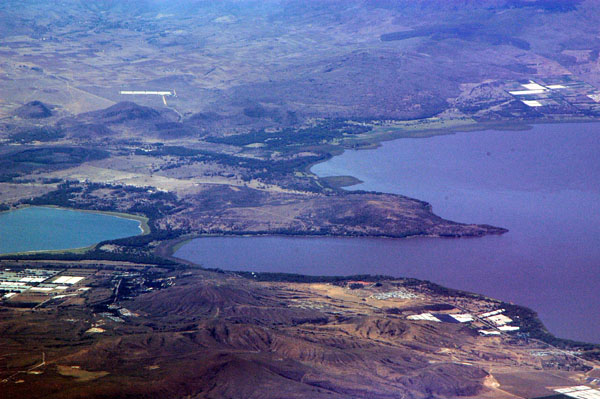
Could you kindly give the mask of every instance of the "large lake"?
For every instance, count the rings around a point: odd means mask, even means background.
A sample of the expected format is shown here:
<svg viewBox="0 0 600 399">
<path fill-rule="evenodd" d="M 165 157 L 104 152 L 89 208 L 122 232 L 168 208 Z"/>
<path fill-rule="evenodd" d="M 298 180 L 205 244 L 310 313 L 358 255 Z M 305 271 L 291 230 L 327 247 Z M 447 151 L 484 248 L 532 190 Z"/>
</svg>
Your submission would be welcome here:
<svg viewBox="0 0 600 399">
<path fill-rule="evenodd" d="M 70 249 L 89 246 L 105 240 L 121 238 L 141 234 L 140 221 L 104 214 L 77 211 L 57 208 L 43 207 L 29 207 L 13 211 L 0 213 L 0 254 L 17 252 Z"/>
<path fill-rule="evenodd" d="M 365 182 L 351 188 L 403 194 L 430 202 L 435 213 L 449 219 L 463 222 L 488 223 L 510 229 L 506 235 L 464 239 L 358 239 L 268 237 L 260 238 L 203 238 L 187 243 L 175 255 L 207 266 L 235 270 L 274 271 L 319 275 L 337 275 L 366 273 L 413 277 L 430 280 L 446 286 L 472 291 L 531 307 L 537 311 L 550 331 L 561 337 L 600 343 L 600 124 L 554 124 L 536 126 L 526 131 L 489 131 L 462 133 L 421 139 L 403 139 L 387 142 L 375 150 L 350 151 L 312 168 L 319 176 L 352 175 Z"/>
</svg>

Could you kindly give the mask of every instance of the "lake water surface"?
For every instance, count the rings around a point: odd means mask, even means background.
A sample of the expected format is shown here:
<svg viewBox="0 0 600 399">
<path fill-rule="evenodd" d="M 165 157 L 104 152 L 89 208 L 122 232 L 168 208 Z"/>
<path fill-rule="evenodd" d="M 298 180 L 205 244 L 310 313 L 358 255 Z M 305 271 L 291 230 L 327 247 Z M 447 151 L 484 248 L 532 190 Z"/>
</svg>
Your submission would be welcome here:
<svg viewBox="0 0 600 399">
<path fill-rule="evenodd" d="M 252 238 L 201 238 L 184 245 L 175 255 L 207 266 L 233 270 L 275 271 L 317 275 L 384 274 L 425 279 L 450 287 L 472 291 L 530 307 L 538 311 L 546 326 L 557 336 L 600 343 L 600 124 L 554 124 L 535 126 L 529 131 L 489 131 L 464 133 L 420 139 L 402 139 L 385 143 L 375 150 L 349 151 L 311 169 L 320 176 L 352 175 L 365 182 L 352 188 L 402 194 L 430 202 L 436 214 L 455 221 L 492 224 L 510 229 L 506 235 L 464 239 L 430 239 L 298 238 L 276 237 Z"/>
<path fill-rule="evenodd" d="M 13 211 L 0 213 L 0 254 L 5 253 L 47 250 L 55 250 L 77 248 L 89 246 L 105 240 L 114 239 L 137 235 L 141 234 L 140 221 L 104 214 L 46 207 L 29 207 Z"/>
</svg>

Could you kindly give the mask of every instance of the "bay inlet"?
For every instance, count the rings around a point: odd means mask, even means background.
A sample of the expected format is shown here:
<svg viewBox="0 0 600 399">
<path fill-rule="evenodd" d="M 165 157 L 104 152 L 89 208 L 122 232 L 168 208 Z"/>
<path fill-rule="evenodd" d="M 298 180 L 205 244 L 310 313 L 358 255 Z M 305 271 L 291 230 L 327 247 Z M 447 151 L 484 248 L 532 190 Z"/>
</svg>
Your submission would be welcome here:
<svg viewBox="0 0 600 399">
<path fill-rule="evenodd" d="M 262 237 L 217 237 L 196 239 L 181 247 L 175 255 L 211 267 L 227 269 L 323 275 L 380 274 L 426 279 L 445 286 L 479 293 L 532 308 L 537 311 L 549 330 L 559 337 L 600 343 L 600 320 L 597 316 L 600 305 L 600 156 L 600 123 L 537 125 L 526 131 L 483 131 L 385 142 L 377 149 L 346 152 L 312 168 L 319 176 L 353 176 L 364 182 L 348 188 L 401 194 L 429 202 L 436 214 L 451 220 L 467 223 L 485 223 L 507 228 L 509 232 L 501 236 L 461 239 L 435 239 L 425 238 L 403 239 Z"/>
</svg>

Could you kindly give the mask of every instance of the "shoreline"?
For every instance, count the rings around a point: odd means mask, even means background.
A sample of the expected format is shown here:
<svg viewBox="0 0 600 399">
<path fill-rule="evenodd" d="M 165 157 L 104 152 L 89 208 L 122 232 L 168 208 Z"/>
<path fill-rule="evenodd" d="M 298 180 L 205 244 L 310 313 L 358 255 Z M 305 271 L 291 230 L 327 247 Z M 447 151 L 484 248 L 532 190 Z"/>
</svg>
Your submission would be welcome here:
<svg viewBox="0 0 600 399">
<path fill-rule="evenodd" d="M 311 171 L 312 167 L 318 164 L 324 163 L 348 150 L 368 150 L 380 147 L 381 143 L 401 139 L 416 139 L 427 138 L 442 135 L 449 135 L 464 132 L 474 132 L 491 130 L 498 131 L 506 130 L 517 131 L 527 131 L 532 129 L 534 125 L 570 123 L 599 123 L 600 119 L 579 118 L 564 120 L 530 120 L 475 122 L 462 125 L 443 128 L 414 130 L 419 136 L 411 135 L 411 130 L 393 131 L 379 133 L 375 136 L 363 139 L 349 139 L 343 146 L 334 148 L 329 152 L 330 156 L 325 159 L 310 163 L 302 170 L 315 176 L 320 181 L 330 178 L 343 178 L 347 182 L 353 181 L 353 184 L 336 184 L 328 187 L 334 190 L 349 192 L 354 190 L 346 190 L 346 188 L 363 182 L 354 176 L 329 176 L 321 177 Z M 324 237 L 340 238 L 406 239 L 419 238 L 456 238 L 454 237 L 428 236 L 409 236 L 403 237 L 381 236 L 352 236 L 293 234 L 269 233 L 212 233 L 208 234 L 195 234 L 191 236 L 180 237 L 160 244 L 155 251 L 157 255 L 166 257 L 171 260 L 189 262 L 183 259 L 173 256 L 181 247 L 194 239 L 208 237 L 264 237 L 268 236 L 281 237 L 326 238 Z M 347 144 L 352 141 L 365 145 L 355 148 Z M 460 238 L 478 238 L 481 236 L 459 237 Z M 466 224 L 461 222 L 455 223 Z"/>
<path fill-rule="evenodd" d="M 533 125 L 557 124 L 566 123 L 599 123 L 599 120 L 584 119 L 586 120 L 540 121 L 518 121 L 514 124 L 504 123 L 476 123 L 472 125 L 465 125 L 455 128 L 423 130 L 418 132 L 428 134 L 417 137 L 406 136 L 411 132 L 403 132 L 383 133 L 385 138 L 379 136 L 368 146 L 356 148 L 344 146 L 331 152 L 331 157 L 338 155 L 349 149 L 354 149 L 358 150 L 376 148 L 383 142 L 395 140 L 402 138 L 420 138 L 474 131 L 499 130 L 507 130 L 526 131 L 531 129 Z M 201 265 L 173 256 L 181 247 L 196 238 L 211 237 L 262 237 L 272 236 L 312 238 L 371 238 L 375 239 L 384 238 L 411 238 L 420 237 L 425 238 L 425 236 L 391 237 L 377 236 L 352 236 L 291 234 L 251 233 L 236 234 L 217 233 L 213 234 L 201 234 L 189 236 L 182 236 L 162 243 L 153 251 L 157 256 L 195 267 L 203 268 Z M 137 215 L 124 214 L 119 212 L 88 210 L 47 205 L 42 205 L 41 207 L 54 208 L 104 214 L 136 220 L 145 219 L 147 223 L 148 218 Z M 73 253 L 75 249 L 68 250 L 44 251 L 35 251 L 23 253 L 3 254 L 4 255 L 23 255 L 35 253 Z M 305 167 L 312 175 L 316 175 L 309 170 L 313 165 L 328 161 L 330 157 Z M 561 341 L 569 341 L 571 340 L 556 337 L 544 329 L 547 334 Z M 527 310 L 525 306 L 516 305 Z M 539 323 L 544 326 L 540 319 Z M 95 245 L 86 248 L 93 248 Z M 437 238 L 447 238 L 438 236 Z M 235 271 L 226 271 L 233 273 Z"/>
<path fill-rule="evenodd" d="M 212 233 L 187 235 L 172 239 L 160 244 L 155 250 L 156 255 L 180 262 L 189 262 L 195 265 L 198 265 L 185 259 L 173 256 L 181 247 L 196 239 L 209 238 L 262 238 L 271 237 L 288 238 L 317 239 L 329 238 L 334 239 L 346 239 L 350 240 L 355 239 L 392 240 L 431 239 L 445 239 L 449 240 L 460 239 L 475 239 L 487 236 L 504 234 L 510 230 L 499 228 L 505 230 L 498 233 L 491 233 L 480 235 L 464 236 L 456 237 L 452 236 L 430 235 L 416 235 L 400 236 L 378 235 L 344 235 L 322 234 L 296 234 L 274 233 L 263 232 L 251 233 L 247 232 L 233 233 Z"/>
<path fill-rule="evenodd" d="M 381 189 L 381 191 L 394 191 L 398 193 L 403 192 L 401 188 L 405 187 L 404 192 L 408 192 L 418 186 L 419 190 L 413 190 L 412 192 L 420 193 L 420 198 L 430 199 L 437 211 L 446 218 L 453 220 L 476 220 L 481 223 L 490 212 L 469 212 L 465 205 L 473 203 L 478 205 L 482 202 L 473 202 L 467 197 L 456 196 L 454 202 L 447 202 L 453 206 L 449 207 L 443 201 L 443 189 L 437 189 L 441 187 L 461 188 L 459 180 L 456 184 L 447 183 L 447 187 L 443 186 L 446 182 L 439 179 L 440 174 L 431 173 L 435 178 L 430 179 L 432 183 L 418 185 L 417 181 L 411 177 L 404 179 L 400 178 L 395 179 L 395 170 L 392 165 L 398 165 L 393 161 L 397 159 L 406 164 L 405 159 L 413 160 L 412 154 L 422 148 L 426 148 L 434 154 L 443 153 L 443 160 L 461 157 L 461 162 L 457 162 L 456 174 L 463 171 L 468 162 L 462 162 L 462 159 L 470 159 L 468 154 L 458 151 L 449 154 L 441 150 L 440 143 L 460 143 L 467 148 L 471 148 L 467 143 L 496 143 L 498 148 L 508 147 L 513 141 L 522 144 L 523 150 L 535 148 L 536 143 L 555 142 L 552 137 L 562 137 L 562 142 L 566 144 L 570 140 L 569 147 L 578 145 L 579 141 L 574 141 L 576 137 L 586 137 L 589 143 L 597 142 L 597 130 L 599 125 L 597 120 L 585 121 L 592 124 L 578 123 L 570 120 L 554 123 L 535 123 L 530 126 L 533 130 L 521 131 L 487 131 L 482 134 L 467 132 L 457 132 L 457 136 L 446 136 L 430 140 L 430 144 L 425 142 L 395 142 L 389 145 L 383 144 L 384 151 L 377 150 L 370 154 L 361 155 L 357 152 L 349 152 L 337 163 L 338 158 L 324 167 L 313 168 L 317 176 L 327 176 L 347 174 L 356 176 L 371 183 L 356 187 L 347 188 L 347 190 L 358 190 Z M 542 317 L 547 320 L 548 326 L 562 336 L 584 339 L 593 342 L 598 342 L 596 331 L 585 317 L 580 316 L 582 309 L 589 309 L 589 303 L 593 304 L 594 295 L 581 293 L 571 290 L 570 299 L 560 303 L 560 307 L 551 305 L 558 305 L 558 301 L 546 299 L 542 296 L 533 299 L 533 294 L 529 295 L 527 290 L 518 292 L 518 289 L 508 288 L 494 288 L 492 283 L 485 286 L 456 284 L 457 279 L 447 278 L 442 272 L 429 275 L 435 275 L 434 281 L 442 281 L 450 286 L 459 286 L 477 290 L 505 299 L 514 299 L 516 303 L 522 303 L 538 309 Z M 503 212 L 498 211 L 493 219 L 493 224 L 502 226 L 507 223 L 515 234 L 522 238 L 532 229 L 527 223 L 534 224 L 533 219 L 535 215 L 535 223 L 543 224 L 544 228 L 543 233 L 534 235 L 542 242 L 549 237 L 558 240 L 568 237 L 572 240 L 572 236 L 563 231 L 549 220 L 545 220 L 540 217 L 546 209 L 549 216 L 556 202 L 530 202 L 538 204 L 535 213 L 528 214 L 515 211 L 512 200 L 500 195 L 493 198 L 489 197 L 481 197 L 489 199 L 490 208 L 495 207 L 505 207 Z M 524 265 L 528 264 L 522 259 L 531 259 L 537 265 L 547 265 L 548 269 L 552 268 L 554 277 L 540 277 L 540 273 L 535 274 L 537 281 L 547 281 L 549 287 L 560 286 L 556 284 L 557 280 L 570 276 L 571 271 L 577 268 L 589 270 L 588 262 L 593 262 L 596 252 L 590 244 L 590 236 L 586 235 L 586 247 L 581 247 L 580 256 L 569 256 L 572 265 L 569 270 L 557 274 L 556 261 L 540 254 L 534 254 L 529 250 L 516 249 L 512 252 L 499 250 L 498 254 L 503 254 L 496 259 L 506 259 L 504 266 L 498 262 L 490 262 L 503 272 L 497 272 L 506 277 L 507 271 L 517 270 L 522 261 Z M 471 268 L 478 262 L 482 265 L 486 265 L 481 249 L 486 247 L 475 242 L 472 249 L 480 255 L 471 262 Z M 414 158 L 419 160 L 418 165 L 422 166 L 421 170 L 429 170 L 427 165 L 436 164 L 431 169 L 436 172 L 441 168 L 436 161 L 430 161 L 426 158 Z M 572 213 L 564 212 L 564 215 L 571 215 L 571 217 L 561 219 L 563 225 L 574 226 L 579 219 Z M 590 223 L 578 223 L 578 235 L 585 236 L 590 230 Z M 539 182 L 541 191 L 554 186 L 543 180 Z M 516 271 L 514 276 L 520 280 L 524 279 L 528 272 L 520 272 Z M 582 159 L 593 160 L 593 155 L 589 152 L 580 152 L 588 156 Z M 439 266 L 454 264 L 453 261 L 440 261 Z M 487 144 L 474 144 L 473 147 L 479 150 Z M 377 172 L 367 173 L 360 168 L 368 169 L 373 168 Z M 448 245 L 445 253 L 453 253 L 452 246 Z M 563 317 L 574 322 L 567 324 L 561 322 Z M 551 147 L 555 154 L 561 154 L 555 145 Z M 591 282 L 584 285 L 588 287 L 594 287 L 598 284 Z M 416 170 L 417 166 L 411 165 L 412 169 L 408 168 L 402 170 Z M 385 184 L 389 175 L 389 181 L 398 184 Z M 379 159 L 384 159 L 389 162 L 375 162 Z M 407 180 L 414 184 L 402 184 Z M 565 184 L 563 180 L 555 180 L 561 184 Z M 458 264 L 462 259 L 455 255 L 454 259 L 459 259 Z M 499 158 L 500 162 L 505 162 L 505 158 Z M 583 176 L 594 176 L 591 172 Z M 517 248 L 520 244 L 514 244 L 512 248 Z M 532 164 L 522 162 L 523 166 Z M 511 171 L 517 170 L 511 165 Z M 580 298 L 585 300 L 577 304 Z M 515 241 L 528 242 L 524 239 Z M 531 151 L 537 156 L 539 152 Z M 585 165 L 593 165 L 586 161 Z M 595 189 L 593 196 L 597 198 Z M 456 270 L 464 270 L 457 266 Z M 490 251 L 497 248 L 489 247 Z M 415 176 L 422 176 L 419 172 Z M 538 198 L 533 196 L 524 198 Z M 450 188 L 448 192 L 454 192 Z M 479 215 L 475 218 L 471 215 Z M 466 248 L 471 244 L 465 244 Z M 414 147 L 416 151 L 411 151 Z M 573 227 L 573 232 L 577 228 Z M 528 235 L 533 237 L 533 233 Z M 274 270 L 274 265 L 270 265 Z M 572 134 L 564 134 L 568 132 Z"/>
<path fill-rule="evenodd" d="M 573 123 L 599 123 L 600 119 L 580 118 L 571 119 L 553 120 L 521 119 L 514 121 L 501 121 L 473 122 L 456 126 L 450 126 L 441 128 L 389 131 L 382 132 L 370 137 L 353 138 L 347 139 L 342 146 L 333 148 L 329 152 L 329 157 L 309 164 L 302 169 L 306 172 L 313 175 L 320 181 L 330 178 L 343 178 L 345 183 L 352 180 L 353 184 L 338 184 L 326 185 L 333 190 L 347 192 L 354 191 L 345 189 L 363 182 L 354 176 L 327 176 L 321 177 L 311 171 L 312 167 L 318 164 L 324 163 L 348 150 L 366 150 L 378 148 L 384 142 L 402 139 L 416 139 L 427 138 L 442 135 L 449 135 L 464 132 L 474 132 L 491 130 L 498 131 L 504 130 L 519 131 L 527 131 L 532 129 L 534 125 Z M 321 235 L 301 234 L 289 234 L 262 232 L 252 233 L 245 232 L 243 233 L 222 233 L 196 234 L 191 237 L 177 238 L 160 245 L 153 251 L 158 255 L 180 262 L 185 260 L 172 256 L 179 248 L 195 238 L 210 237 L 256 237 L 267 236 L 298 237 L 369 238 L 407 239 L 414 238 L 477 238 L 482 236 L 449 237 L 416 235 L 399 237 L 389 236 L 342 236 L 326 234 Z M 148 223 L 149 217 L 113 211 L 104 211 L 87 209 L 69 208 L 53 205 L 21 205 L 13 209 L 0 211 L 0 214 L 11 211 L 31 207 L 42 207 L 101 214 L 139 221 L 141 232 L 140 236 L 147 235 L 151 233 Z M 9 256 L 47 253 L 51 254 L 74 253 L 84 253 L 95 247 L 98 243 L 89 246 L 57 250 L 40 250 L 0 254 L 0 256 Z M 348 146 L 352 142 L 358 143 L 358 147 Z M 400 129 L 390 127 L 388 129 Z M 454 222 L 461 224 L 468 223 Z"/>
<path fill-rule="evenodd" d="M 542 119 L 521 119 L 513 121 L 490 121 L 478 122 L 473 120 L 471 123 L 441 128 L 428 128 L 409 130 L 391 126 L 381 129 L 386 131 L 379 132 L 374 135 L 367 137 L 348 138 L 344 140 L 340 146 L 331 148 L 328 152 L 330 156 L 324 159 L 312 162 L 303 168 L 304 172 L 314 175 L 320 182 L 324 178 L 336 178 L 340 177 L 349 178 L 353 178 L 360 180 L 353 176 L 331 176 L 321 177 L 311 171 L 312 167 L 318 164 L 324 163 L 348 150 L 353 150 L 357 151 L 375 149 L 381 146 L 383 142 L 392 141 L 400 139 L 423 139 L 436 136 L 449 135 L 465 132 L 501 131 L 505 130 L 516 131 L 528 131 L 533 129 L 533 125 L 564 124 L 565 123 L 600 123 L 600 118 L 595 119 L 587 118 L 573 118 L 571 119 L 552 120 Z M 343 188 L 351 186 L 342 186 L 338 188 L 334 187 L 328 187 L 335 190 L 340 189 L 347 191 Z M 363 134 L 368 136 L 369 132 Z"/>
<path fill-rule="evenodd" d="M 524 305 L 510 303 L 481 293 L 447 287 L 431 281 L 416 278 L 370 274 L 360 275 L 360 279 L 375 282 L 389 280 L 405 279 L 418 281 L 427 284 L 430 288 L 456 296 L 466 296 L 484 298 L 498 302 L 500 307 L 511 308 L 526 317 L 525 321 L 528 326 L 526 333 L 533 332 L 532 340 L 537 340 L 553 347 L 562 349 L 567 348 L 575 349 L 586 347 L 592 347 L 600 350 L 600 343 L 587 342 L 558 337 L 548 330 L 536 311 Z M 157 254 L 178 262 L 212 272 L 229 274 L 259 282 L 285 282 L 310 284 L 311 283 L 324 283 L 334 281 L 349 281 L 357 279 L 357 275 L 316 275 L 282 272 L 258 272 L 234 270 L 217 268 L 207 268 L 198 263 L 173 256 L 178 249 L 195 239 L 207 237 L 214 237 L 233 238 L 233 236 L 213 235 L 200 235 L 202 236 L 183 237 L 172 240 L 157 248 Z M 346 238 L 351 239 L 357 237 L 338 237 L 330 236 L 330 238 Z M 304 236 L 301 238 L 313 238 Z M 263 235 L 267 237 L 273 235 Z"/>
<path fill-rule="evenodd" d="M 326 162 L 332 158 L 342 154 L 348 150 L 367 150 L 379 148 L 383 142 L 392 141 L 400 139 L 420 139 L 443 135 L 449 135 L 464 132 L 494 130 L 521 130 L 523 131 L 530 130 L 534 124 L 553 123 L 553 121 L 544 122 L 540 121 L 518 120 L 515 126 L 514 122 L 478 122 L 474 121 L 470 123 L 457 126 L 451 126 L 443 128 L 428 128 L 409 130 L 391 126 L 379 128 L 383 131 L 372 134 L 373 130 L 363 133 L 361 137 L 356 137 L 346 138 L 340 146 L 333 147 L 328 151 L 331 156 L 308 164 L 304 169 L 305 172 L 318 176 L 309 170 L 315 165 Z M 584 121 L 573 120 L 575 121 L 564 121 L 555 123 L 582 122 Z M 598 122 L 599 120 L 586 120 L 588 122 Z"/>
<path fill-rule="evenodd" d="M 22 209 L 30 207 L 37 207 L 57 209 L 80 212 L 96 214 L 106 215 L 124 219 L 134 220 L 139 222 L 139 227 L 141 231 L 141 235 L 146 235 L 150 233 L 150 229 L 148 224 L 149 218 L 145 216 L 113 211 L 105 211 L 86 209 L 73 208 L 69 208 L 53 205 L 27 205 L 16 209 Z"/>
<path fill-rule="evenodd" d="M 528 124 L 523 124 L 522 121 L 517 125 L 513 127 L 511 134 L 514 135 L 519 136 L 521 130 L 525 134 L 532 129 L 536 129 L 536 132 L 550 132 L 558 126 L 563 125 L 576 130 L 579 129 L 595 130 L 595 125 L 582 125 L 578 127 L 582 122 L 591 123 L 599 123 L 600 121 L 587 119 L 583 121 L 579 120 L 549 121 L 544 121 L 543 123 L 539 121 L 530 125 Z M 490 132 L 495 131 L 500 131 L 504 130 L 500 127 L 493 129 L 488 129 L 489 125 L 487 126 L 478 126 L 480 129 L 468 129 L 460 128 L 452 132 L 446 131 L 445 134 L 450 134 L 474 131 L 484 131 L 489 130 Z M 332 157 L 349 149 L 354 149 L 358 150 L 376 148 L 376 146 L 367 148 L 365 147 L 358 148 L 346 147 L 335 153 L 332 152 Z M 184 242 L 180 242 L 179 245 L 173 247 L 171 255 L 175 254 L 179 248 L 180 248 L 192 239 L 189 239 Z M 309 166 L 309 170 L 316 164 L 326 162 L 332 158 L 328 157 L 326 160 L 322 160 Z M 216 235 L 199 235 L 197 238 L 207 237 Z M 231 237 L 231 235 L 224 234 L 220 234 L 216 236 Z M 313 173 L 313 175 L 316 175 L 321 182 L 323 182 L 323 178 Z M 474 135 L 474 140 L 483 136 L 478 136 Z M 333 189 L 341 189 L 341 187 L 333 187 L 329 186 Z M 233 271 L 235 269 L 230 267 L 229 271 Z M 255 237 L 261 235 L 249 235 Z M 176 257 L 173 256 L 174 259 L 181 259 Z M 346 238 L 344 237 L 335 236 L 341 238 Z M 280 236 L 278 234 L 272 236 Z M 343 269 L 339 271 L 343 273 Z M 564 338 L 565 340 L 569 340 L 568 338 Z M 550 332 L 548 334 L 553 336 Z M 433 137 L 436 134 L 432 134 Z M 326 236 L 320 236 L 324 238 Z"/>
</svg>

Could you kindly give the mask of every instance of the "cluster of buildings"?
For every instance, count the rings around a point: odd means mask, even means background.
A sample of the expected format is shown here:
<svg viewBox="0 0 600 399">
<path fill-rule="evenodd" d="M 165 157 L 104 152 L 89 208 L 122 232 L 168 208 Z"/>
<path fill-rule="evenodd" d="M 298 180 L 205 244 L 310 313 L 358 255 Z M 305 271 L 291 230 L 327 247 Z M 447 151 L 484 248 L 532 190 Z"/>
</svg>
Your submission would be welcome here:
<svg viewBox="0 0 600 399">
<path fill-rule="evenodd" d="M 536 78 L 536 81 L 530 79 L 527 83 L 512 81 L 506 83 L 504 88 L 510 95 L 519 100 L 524 104 L 530 107 L 534 107 L 543 113 L 560 113 L 571 114 L 579 112 L 586 114 L 600 114 L 600 92 L 593 86 L 578 79 L 571 75 L 556 76 L 543 78 Z"/>
<path fill-rule="evenodd" d="M 393 291 L 375 294 L 374 294 L 369 297 L 375 299 L 380 300 L 384 300 L 393 298 L 406 299 L 410 299 L 415 298 L 418 296 L 405 290 L 395 290 L 397 291 Z"/>
<path fill-rule="evenodd" d="M 560 395 L 557 399 L 562 397 L 566 398 L 583 399 L 600 399 L 600 390 L 594 389 L 587 386 L 574 386 L 565 388 L 555 389 L 553 390 Z"/>
<path fill-rule="evenodd" d="M 504 314 L 505 308 L 496 310 L 480 314 L 476 316 L 468 313 L 424 313 L 406 316 L 408 320 L 421 320 L 437 322 L 458 323 L 467 323 L 474 322 L 477 320 L 491 328 L 478 329 L 478 331 L 481 335 L 486 336 L 499 335 L 503 332 L 512 332 L 521 329 L 518 326 L 510 325 L 513 321 L 512 319 Z"/>
<path fill-rule="evenodd" d="M 2 298 L 7 299 L 19 293 L 30 290 L 39 290 L 43 291 L 47 288 L 43 283 L 59 273 L 59 270 L 35 269 L 21 269 L 19 270 L 5 269 L 0 271 L 0 292 L 4 292 Z"/>
<path fill-rule="evenodd" d="M 440 313 L 422 313 L 422 314 L 406 316 L 408 320 L 422 320 L 438 322 L 463 323 L 470 322 L 474 320 L 473 316 L 469 314 Z"/>
<path fill-rule="evenodd" d="M 479 330 L 479 333 L 483 335 L 498 335 L 502 332 L 506 332 L 517 331 L 521 327 L 509 325 L 513 320 L 507 316 L 503 314 L 506 309 L 500 309 L 493 311 L 489 312 L 479 315 L 479 318 L 493 325 L 496 329 L 485 329 Z"/>
<path fill-rule="evenodd" d="M 44 302 L 48 300 L 77 294 L 90 289 L 87 287 L 82 287 L 79 283 L 85 279 L 86 275 L 74 275 L 64 270 L 56 269 L 44 269 L 24 268 L 14 269 L 6 268 L 0 271 L 0 298 L 7 304 L 17 305 L 20 303 L 27 306 Z"/>
</svg>

